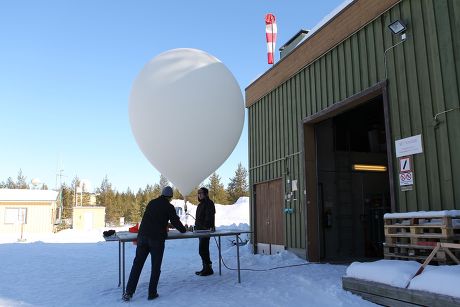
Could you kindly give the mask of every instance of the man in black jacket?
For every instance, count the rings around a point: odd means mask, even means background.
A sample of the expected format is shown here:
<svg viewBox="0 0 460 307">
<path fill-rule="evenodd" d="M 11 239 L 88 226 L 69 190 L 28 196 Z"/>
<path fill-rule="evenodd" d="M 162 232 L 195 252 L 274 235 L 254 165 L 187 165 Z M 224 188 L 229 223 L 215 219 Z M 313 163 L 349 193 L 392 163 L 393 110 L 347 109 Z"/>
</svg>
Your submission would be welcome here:
<svg viewBox="0 0 460 307">
<path fill-rule="evenodd" d="M 208 194 L 209 192 L 207 188 L 203 187 L 198 190 L 198 197 L 199 203 L 197 208 L 196 213 L 195 229 L 200 230 L 208 230 L 215 231 L 215 206 L 213 201 L 209 198 Z M 212 263 L 210 259 L 210 254 L 209 249 L 210 237 L 206 238 L 199 238 L 199 253 L 201 257 L 203 266 L 202 270 L 195 273 L 200 276 L 208 276 L 213 274 Z"/>
<path fill-rule="evenodd" d="M 149 252 L 151 256 L 151 271 L 149 287 L 148 299 L 151 300 L 158 297 L 157 288 L 163 256 L 167 234 L 168 220 L 177 229 L 182 233 L 186 233 L 186 228 L 184 227 L 176 213 L 174 206 L 170 202 L 173 195 L 173 191 L 171 187 L 167 186 L 162 191 L 162 195 L 159 197 L 150 201 L 147 206 L 141 222 L 138 234 L 137 241 L 136 255 L 134 259 L 127 286 L 126 291 L 123 295 L 123 300 L 129 301 L 135 292 L 142 269 Z"/>
</svg>

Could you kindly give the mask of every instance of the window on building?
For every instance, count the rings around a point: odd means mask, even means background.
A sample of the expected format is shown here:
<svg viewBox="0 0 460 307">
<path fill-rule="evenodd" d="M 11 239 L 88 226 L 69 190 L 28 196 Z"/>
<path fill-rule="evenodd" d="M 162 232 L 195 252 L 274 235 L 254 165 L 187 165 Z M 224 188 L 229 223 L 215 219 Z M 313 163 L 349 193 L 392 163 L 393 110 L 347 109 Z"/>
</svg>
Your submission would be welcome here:
<svg viewBox="0 0 460 307">
<path fill-rule="evenodd" d="M 27 222 L 27 208 L 6 208 L 5 211 L 4 220 L 4 224 L 26 224 Z"/>
</svg>

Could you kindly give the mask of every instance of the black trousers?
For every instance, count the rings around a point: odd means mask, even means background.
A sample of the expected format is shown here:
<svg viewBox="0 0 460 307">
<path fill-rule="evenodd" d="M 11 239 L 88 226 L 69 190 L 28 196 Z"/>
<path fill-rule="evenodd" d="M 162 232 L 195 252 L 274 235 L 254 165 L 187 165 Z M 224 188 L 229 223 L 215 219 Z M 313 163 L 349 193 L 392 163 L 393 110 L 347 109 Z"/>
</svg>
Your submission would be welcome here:
<svg viewBox="0 0 460 307">
<path fill-rule="evenodd" d="M 211 260 L 210 259 L 210 254 L 209 250 L 210 238 L 199 238 L 199 253 L 201 257 L 203 264 L 212 264 Z"/>
<path fill-rule="evenodd" d="M 130 294 L 134 294 L 139 280 L 140 275 L 144 265 L 145 261 L 149 254 L 151 255 L 151 271 L 149 287 L 149 294 L 157 293 L 157 287 L 161 271 L 161 267 L 164 251 L 165 245 L 164 241 L 157 240 L 153 240 L 143 236 L 139 236 L 137 240 L 136 256 L 135 256 L 126 289 L 126 293 Z"/>
</svg>

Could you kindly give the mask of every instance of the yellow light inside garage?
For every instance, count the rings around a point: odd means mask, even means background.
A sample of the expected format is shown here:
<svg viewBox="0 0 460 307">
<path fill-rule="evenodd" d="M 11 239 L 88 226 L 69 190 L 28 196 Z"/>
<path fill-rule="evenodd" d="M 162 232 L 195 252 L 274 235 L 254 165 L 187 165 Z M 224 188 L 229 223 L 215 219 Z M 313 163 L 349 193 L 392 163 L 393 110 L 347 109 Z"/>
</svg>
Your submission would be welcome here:
<svg viewBox="0 0 460 307">
<path fill-rule="evenodd" d="M 385 172 L 387 171 L 387 167 L 383 165 L 379 165 L 361 164 L 354 164 L 353 166 L 353 170 L 357 171 L 361 171 L 380 172 Z"/>
</svg>

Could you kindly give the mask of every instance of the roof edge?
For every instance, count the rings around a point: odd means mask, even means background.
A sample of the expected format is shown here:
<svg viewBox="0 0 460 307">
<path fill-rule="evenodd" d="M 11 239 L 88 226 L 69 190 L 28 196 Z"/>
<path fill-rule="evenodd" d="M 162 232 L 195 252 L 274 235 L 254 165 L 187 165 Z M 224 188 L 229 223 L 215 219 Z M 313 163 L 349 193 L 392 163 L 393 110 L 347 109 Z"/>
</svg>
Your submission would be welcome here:
<svg viewBox="0 0 460 307">
<path fill-rule="evenodd" d="M 301 70 L 312 63 L 352 35 L 367 25 L 402 1 L 403 0 L 381 0 L 377 1 L 361 0 L 354 0 L 333 16 L 293 50 L 277 63 L 256 79 L 245 88 L 245 100 L 247 109 L 275 88 L 279 86 Z M 360 18 L 356 18 L 358 12 L 360 12 Z M 332 31 L 336 25 L 337 31 Z M 297 59 L 302 57 L 302 61 Z"/>
</svg>

